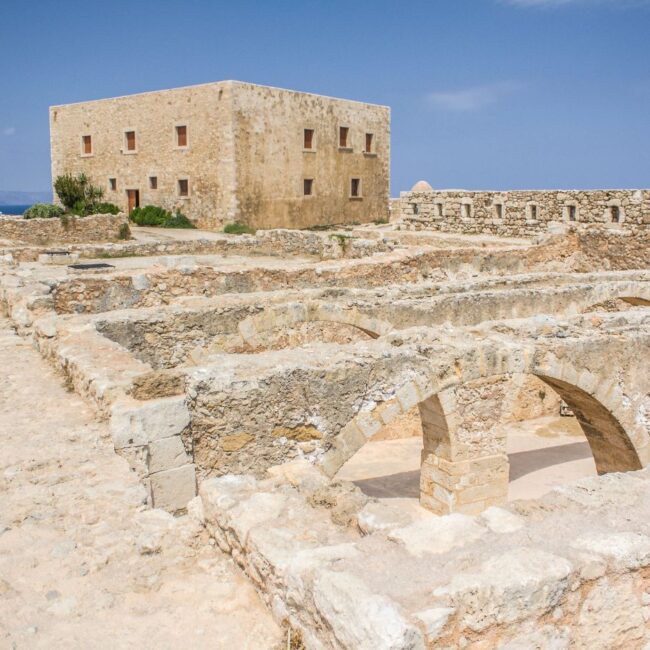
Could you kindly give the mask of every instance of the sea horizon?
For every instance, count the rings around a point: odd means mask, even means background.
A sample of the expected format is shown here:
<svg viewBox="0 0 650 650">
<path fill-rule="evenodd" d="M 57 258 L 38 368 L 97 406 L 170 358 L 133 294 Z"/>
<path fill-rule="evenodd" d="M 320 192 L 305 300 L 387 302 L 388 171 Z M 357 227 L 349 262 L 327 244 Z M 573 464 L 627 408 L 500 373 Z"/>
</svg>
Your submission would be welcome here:
<svg viewBox="0 0 650 650">
<path fill-rule="evenodd" d="M 7 205 L 0 204 L 0 215 L 5 216 L 19 216 L 23 214 L 33 203 L 31 204 L 5 204 Z"/>
</svg>

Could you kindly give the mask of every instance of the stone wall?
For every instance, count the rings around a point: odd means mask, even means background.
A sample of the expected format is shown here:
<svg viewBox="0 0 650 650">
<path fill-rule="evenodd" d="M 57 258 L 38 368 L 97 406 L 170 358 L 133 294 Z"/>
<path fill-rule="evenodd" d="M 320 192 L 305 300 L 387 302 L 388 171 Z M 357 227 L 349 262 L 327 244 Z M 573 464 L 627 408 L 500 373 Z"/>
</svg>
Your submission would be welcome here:
<svg viewBox="0 0 650 650">
<path fill-rule="evenodd" d="M 322 224 L 365 222 L 388 217 L 390 110 L 385 107 L 232 81 L 227 81 L 50 108 L 52 177 L 65 173 L 86 173 L 93 183 L 105 189 L 105 198 L 127 210 L 127 190 L 139 190 L 140 205 L 153 204 L 181 211 L 203 228 L 221 229 L 226 222 L 241 221 L 258 228 L 288 227 L 301 228 Z M 187 146 L 178 147 L 175 130 L 180 124 L 187 127 Z M 349 127 L 349 147 L 339 148 L 338 126 Z M 361 197 L 349 196 L 352 177 L 361 179 Z M 126 151 L 125 131 L 135 131 L 136 150 Z M 303 137 L 305 128 L 314 130 L 313 147 L 305 151 Z M 91 136 L 93 153 L 82 152 L 82 136 Z M 189 196 L 180 196 L 178 184 L 181 179 L 189 180 Z M 313 195 L 304 196 L 303 179 L 313 178 Z M 373 133 L 373 151 L 365 152 L 365 133 Z M 157 179 L 156 188 L 152 187 L 151 176 Z M 117 183 L 114 190 L 109 182 L 111 178 Z"/>
<path fill-rule="evenodd" d="M 573 223 L 604 224 L 625 229 L 650 228 L 650 190 L 542 191 L 521 191 L 491 192 L 452 190 L 401 192 L 398 215 L 414 230 L 424 229 L 466 234 L 484 233 L 512 237 L 530 237 L 548 230 L 551 225 L 559 223 Z"/>
<path fill-rule="evenodd" d="M 115 241 L 119 239 L 120 229 L 129 222 L 124 214 L 115 215 L 105 214 L 85 217 L 48 218 L 40 219 L 25 219 L 21 217 L 0 217 L 0 239 L 11 240 L 19 244 L 49 245 L 54 244 L 74 244 L 90 242 Z"/>
</svg>

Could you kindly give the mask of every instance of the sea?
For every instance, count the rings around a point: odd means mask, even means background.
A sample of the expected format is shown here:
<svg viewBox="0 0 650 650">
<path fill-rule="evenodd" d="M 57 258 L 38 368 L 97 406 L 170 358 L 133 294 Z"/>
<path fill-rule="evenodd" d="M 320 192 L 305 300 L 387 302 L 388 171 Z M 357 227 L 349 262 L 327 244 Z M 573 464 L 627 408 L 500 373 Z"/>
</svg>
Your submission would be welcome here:
<svg viewBox="0 0 650 650">
<path fill-rule="evenodd" d="M 21 205 L 4 205 L 0 204 L 0 215 L 21 215 L 29 208 L 31 204 Z"/>
</svg>

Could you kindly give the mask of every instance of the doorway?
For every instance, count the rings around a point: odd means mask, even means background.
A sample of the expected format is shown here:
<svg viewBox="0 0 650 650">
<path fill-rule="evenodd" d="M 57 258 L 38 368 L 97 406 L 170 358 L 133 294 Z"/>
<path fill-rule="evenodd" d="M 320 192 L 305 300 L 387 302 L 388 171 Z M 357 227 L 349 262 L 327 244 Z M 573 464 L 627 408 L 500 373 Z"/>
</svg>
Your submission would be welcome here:
<svg viewBox="0 0 650 650">
<path fill-rule="evenodd" d="M 140 207 L 140 197 L 138 189 L 126 189 L 128 204 L 128 212 L 130 215 L 134 208 Z"/>
</svg>

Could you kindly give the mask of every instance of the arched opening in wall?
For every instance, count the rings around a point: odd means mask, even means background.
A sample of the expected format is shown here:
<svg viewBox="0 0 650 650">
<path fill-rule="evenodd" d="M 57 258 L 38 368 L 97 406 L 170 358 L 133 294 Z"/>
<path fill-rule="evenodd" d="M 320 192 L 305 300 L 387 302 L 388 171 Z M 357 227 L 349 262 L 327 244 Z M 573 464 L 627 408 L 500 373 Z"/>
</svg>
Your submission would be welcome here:
<svg viewBox="0 0 650 650">
<path fill-rule="evenodd" d="M 353 481 L 366 494 L 377 498 L 408 499 L 415 505 L 418 497 L 423 506 L 439 514 L 454 512 L 477 513 L 490 506 L 521 498 L 537 498 L 556 486 L 599 473 L 640 469 L 640 461 L 626 433 L 611 413 L 592 396 L 574 386 L 553 378 L 530 375 L 501 375 L 458 385 L 426 399 L 379 430 L 339 470 L 337 478 Z M 561 400 L 570 407 L 571 417 L 560 415 Z"/>
<path fill-rule="evenodd" d="M 271 328 L 257 333 L 254 340 L 249 341 L 244 352 L 260 352 L 307 346 L 319 343 L 328 343 L 347 344 L 378 337 L 375 333 L 351 324 L 333 321 L 315 320 L 309 320 Z"/>
</svg>

